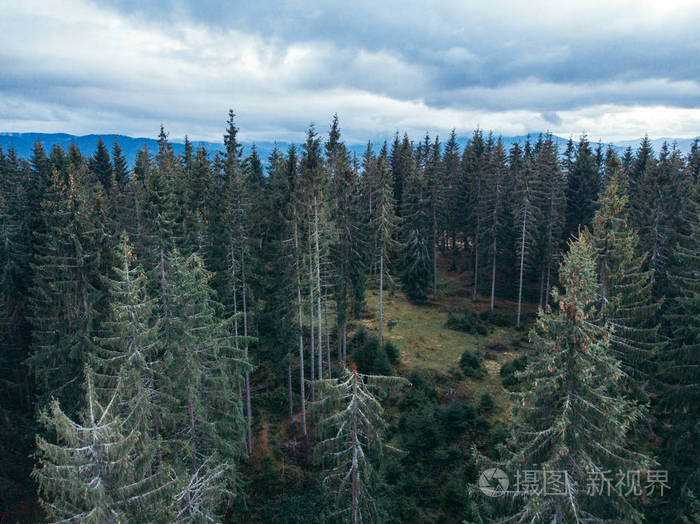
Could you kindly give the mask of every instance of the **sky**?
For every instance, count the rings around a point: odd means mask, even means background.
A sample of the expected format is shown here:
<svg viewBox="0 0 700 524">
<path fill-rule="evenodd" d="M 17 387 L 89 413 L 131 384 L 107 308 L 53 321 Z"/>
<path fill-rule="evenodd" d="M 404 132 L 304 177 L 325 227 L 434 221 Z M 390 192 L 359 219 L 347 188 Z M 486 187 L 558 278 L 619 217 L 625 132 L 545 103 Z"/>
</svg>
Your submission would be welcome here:
<svg viewBox="0 0 700 524">
<path fill-rule="evenodd" d="M 324 1 L 256 2 L 110 0 L 99 2 L 87 0 L 1 0 L 0 33 L 0 132 L 118 133 L 134 136 L 156 136 L 161 122 L 172 137 L 220 142 L 229 108 L 234 108 L 243 141 L 300 141 L 310 122 L 324 133 L 334 113 L 338 114 L 345 139 L 355 144 L 405 131 L 412 137 L 449 133 L 452 127 L 465 136 L 477 127 L 507 136 L 546 131 L 565 137 L 587 133 L 591 139 L 609 142 L 644 136 L 684 138 L 700 136 L 700 4 L 697 0 L 477 1 Z"/>
</svg>

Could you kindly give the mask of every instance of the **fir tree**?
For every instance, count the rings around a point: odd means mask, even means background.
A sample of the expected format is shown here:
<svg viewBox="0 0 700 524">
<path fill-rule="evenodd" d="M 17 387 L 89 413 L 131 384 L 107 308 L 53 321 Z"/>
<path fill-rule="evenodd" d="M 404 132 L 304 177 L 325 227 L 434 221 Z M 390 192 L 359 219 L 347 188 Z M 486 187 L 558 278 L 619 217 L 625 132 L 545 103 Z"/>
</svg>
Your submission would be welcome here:
<svg viewBox="0 0 700 524">
<path fill-rule="evenodd" d="M 327 379 L 320 382 L 323 398 L 314 406 L 326 414 L 321 426 L 329 436 L 320 442 L 321 457 L 328 467 L 322 483 L 334 490 L 336 511 L 331 513 L 331 518 L 355 524 L 362 522 L 372 522 L 378 520 L 376 501 L 373 496 L 374 472 L 373 462 L 386 450 L 399 451 L 384 442 L 385 422 L 383 409 L 375 395 L 379 390 L 397 386 L 408 382 L 397 377 L 382 377 L 361 374 L 355 370 L 346 369 L 341 377 L 334 379 Z"/>
<path fill-rule="evenodd" d="M 623 495 L 590 492 L 592 476 L 605 489 L 605 476 L 617 470 L 644 470 L 650 463 L 649 459 L 629 448 L 626 438 L 630 426 L 643 416 L 644 410 L 621 394 L 618 383 L 623 374 L 618 361 L 609 352 L 612 330 L 609 325 L 598 326 L 593 322 L 599 297 L 593 245 L 583 236 L 571 244 L 559 270 L 562 291 L 553 290 L 553 297 L 558 306 L 557 312 L 539 312 L 537 324 L 529 335 L 538 354 L 524 372 L 523 394 L 516 394 L 513 453 L 510 464 L 519 469 L 533 469 L 564 472 L 563 496 L 540 493 L 529 493 L 523 507 L 515 518 L 521 521 L 574 522 L 598 522 L 613 518 L 626 522 L 641 521 L 641 515 Z M 524 493 L 512 492 L 517 497 Z"/>
<path fill-rule="evenodd" d="M 566 213 L 566 232 L 567 236 L 575 234 L 578 228 L 590 225 L 594 212 L 600 186 L 600 178 L 597 161 L 587 138 L 584 134 L 578 142 L 575 159 L 567 168 L 567 181 L 566 196 L 567 200 Z M 566 153 L 570 154 L 568 148 Z"/>
<path fill-rule="evenodd" d="M 523 282 L 526 268 L 530 266 L 532 262 L 533 250 L 535 246 L 535 231 L 537 231 L 540 213 L 540 206 L 542 199 L 542 189 L 540 185 L 541 180 L 537 175 L 529 149 L 529 142 L 520 169 L 513 169 L 519 160 L 518 150 L 515 145 L 511 154 L 510 166 L 515 178 L 514 198 L 515 202 L 515 211 L 514 216 L 517 233 L 516 252 L 519 259 L 519 271 L 518 304 L 516 327 L 520 327 Z"/>
<path fill-rule="evenodd" d="M 177 476 L 177 488 L 173 500 L 178 520 L 203 521 L 214 518 L 222 501 L 238 489 L 238 475 L 235 470 L 236 461 L 242 454 L 241 445 L 247 432 L 240 399 L 235 391 L 242 383 L 249 366 L 244 351 L 240 349 L 239 341 L 232 333 L 231 319 L 221 321 L 218 316 L 222 311 L 222 306 L 214 300 L 214 293 L 207 283 L 210 277 L 196 254 L 185 260 L 176 253 L 170 259 L 170 278 L 166 289 L 168 312 L 162 323 L 162 330 L 167 331 L 165 354 L 157 372 L 156 387 L 162 399 L 159 404 L 159 418 L 165 450 Z"/>
<path fill-rule="evenodd" d="M 601 321 L 610 324 L 612 333 L 610 348 L 620 363 L 625 375 L 622 380 L 635 399 L 642 401 L 646 399 L 651 361 L 658 349 L 657 327 L 654 320 L 661 304 L 652 300 L 651 272 L 644 269 L 645 257 L 638 257 L 638 238 L 636 232 L 631 228 L 627 203 L 627 194 L 618 162 L 607 182 L 602 194 L 600 205 L 593 219 L 592 242 L 596 252 L 596 261 L 600 285 Z"/>
<path fill-rule="evenodd" d="M 114 389 L 106 404 L 100 401 L 94 389 L 92 370 L 86 368 L 85 407 L 81 419 L 77 422 L 63 412 L 57 400 L 53 400 L 48 410 L 41 411 L 40 420 L 56 437 L 56 443 L 52 443 L 42 437 L 37 438 L 38 462 L 33 474 L 39 485 L 40 501 L 51 522 L 79 522 L 99 524 L 130 521 L 136 514 L 133 506 L 155 504 L 153 499 L 161 490 L 162 486 L 149 487 L 147 481 L 152 479 L 135 478 L 132 463 L 135 458 L 134 448 L 140 434 L 136 430 L 127 431 L 117 411 L 119 388 Z"/>
<path fill-rule="evenodd" d="M 113 176 L 113 168 L 109 153 L 104 143 L 101 139 L 98 139 L 97 148 L 94 155 L 90 160 L 89 165 L 91 171 L 100 183 L 107 194 L 112 193 L 114 184 L 116 186 L 116 180 Z"/>
<path fill-rule="evenodd" d="M 400 227 L 403 251 L 401 259 L 401 278 L 404 290 L 410 300 L 421 303 L 426 300 L 433 275 L 433 246 L 434 237 L 431 232 L 434 222 L 431 213 L 432 208 L 429 195 L 428 182 L 425 178 L 422 170 L 414 169 L 405 181 L 402 220 Z"/>
<path fill-rule="evenodd" d="M 697 183 L 689 197 L 687 211 L 679 229 L 678 240 L 671 257 L 669 269 L 669 292 L 664 306 L 662 328 L 669 341 L 663 352 L 660 374 L 664 387 L 658 403 L 664 465 L 668 466 L 674 497 L 680 504 L 671 503 L 669 513 L 664 517 L 676 520 L 685 510 L 690 514 L 693 494 L 696 498 L 699 492 L 700 474 L 699 453 L 700 431 L 698 409 L 700 405 L 700 303 L 700 194 Z"/>
</svg>

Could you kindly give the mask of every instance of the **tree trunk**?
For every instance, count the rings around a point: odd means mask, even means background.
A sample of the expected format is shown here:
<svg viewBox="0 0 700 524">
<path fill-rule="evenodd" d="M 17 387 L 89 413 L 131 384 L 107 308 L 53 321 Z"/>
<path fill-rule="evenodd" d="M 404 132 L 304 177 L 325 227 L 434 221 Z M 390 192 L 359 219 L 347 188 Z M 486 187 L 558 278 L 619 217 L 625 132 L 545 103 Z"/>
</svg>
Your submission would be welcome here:
<svg viewBox="0 0 700 524">
<path fill-rule="evenodd" d="M 304 348 L 303 341 L 303 318 L 302 309 L 301 288 L 300 267 L 299 252 L 298 231 L 296 221 L 294 227 L 295 243 L 296 261 L 297 269 L 296 273 L 297 279 L 297 301 L 299 332 L 299 348 L 300 370 L 300 386 L 301 408 L 301 413 L 302 433 L 305 438 L 307 436 L 306 419 L 305 392 Z"/>
<path fill-rule="evenodd" d="M 329 330 L 328 312 L 327 303 L 327 296 L 324 296 L 324 319 L 326 332 L 325 337 L 326 335 L 327 362 L 327 366 L 328 378 L 331 378 L 332 374 L 330 341 Z"/>
<path fill-rule="evenodd" d="M 242 288 L 242 297 L 243 317 L 245 358 L 248 360 L 248 343 L 247 339 L 248 335 L 247 308 L 246 293 L 245 258 L 243 248 L 241 248 L 241 266 Z M 250 372 L 246 369 L 245 377 L 246 399 L 247 429 L 247 439 L 248 455 L 252 454 L 252 411 L 251 400 L 250 377 Z"/>
<path fill-rule="evenodd" d="M 379 317 L 378 336 L 379 348 L 383 347 L 383 290 L 384 256 L 384 246 L 382 246 L 380 253 L 380 265 L 379 298 Z"/>
<path fill-rule="evenodd" d="M 294 423 L 293 400 L 292 374 L 292 356 L 291 351 L 288 355 L 288 388 L 289 410 L 289 419 L 290 427 L 293 427 Z"/>
<path fill-rule="evenodd" d="M 353 524 L 359 524 L 360 520 L 359 509 L 359 494 L 360 488 L 359 469 L 358 460 L 359 462 L 358 451 L 360 445 L 358 435 L 359 432 L 357 418 L 358 420 L 357 391 L 357 374 L 355 371 L 353 379 L 353 419 L 352 432 L 353 452 L 352 475 L 352 506 Z"/>
<path fill-rule="evenodd" d="M 318 380 L 322 379 L 323 375 L 322 371 L 323 363 L 323 344 L 322 337 L 323 333 L 322 324 L 321 295 L 320 255 L 318 220 L 318 206 L 316 198 L 314 196 L 314 226 L 315 248 L 316 281 L 317 291 L 317 314 L 318 322 L 317 326 L 318 336 Z"/>
<path fill-rule="evenodd" d="M 433 295 L 435 299 L 437 296 L 437 241 L 438 243 L 437 221 L 435 205 L 433 205 Z"/>
<path fill-rule="evenodd" d="M 518 305 L 517 315 L 516 328 L 520 328 L 521 309 L 522 299 L 523 277 L 524 264 L 525 246 L 525 237 L 526 233 L 527 215 L 525 211 L 523 214 L 523 221 L 521 235 L 521 246 L 520 267 L 519 282 Z"/>
<path fill-rule="evenodd" d="M 478 274 L 479 266 L 478 268 L 479 258 L 479 251 L 478 232 L 475 236 L 474 245 L 474 251 L 475 255 L 474 262 L 474 269 L 473 267 L 474 276 L 473 301 L 477 301 L 478 285 Z"/>
<path fill-rule="evenodd" d="M 309 309 L 310 331 L 310 367 L 311 389 L 311 402 L 315 401 L 315 388 L 314 384 L 315 378 L 315 343 L 314 320 L 314 286 L 313 263 L 311 240 L 310 235 L 308 244 L 309 250 Z M 309 233 L 311 233 L 310 228 L 309 229 Z"/>
</svg>

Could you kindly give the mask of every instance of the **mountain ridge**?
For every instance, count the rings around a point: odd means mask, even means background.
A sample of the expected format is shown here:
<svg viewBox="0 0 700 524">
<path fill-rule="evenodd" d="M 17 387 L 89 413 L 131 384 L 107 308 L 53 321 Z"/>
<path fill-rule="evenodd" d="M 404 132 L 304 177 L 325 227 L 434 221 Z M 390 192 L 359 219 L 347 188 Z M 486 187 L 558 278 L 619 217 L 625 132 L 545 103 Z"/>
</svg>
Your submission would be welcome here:
<svg viewBox="0 0 700 524">
<path fill-rule="evenodd" d="M 119 144 L 129 164 L 133 167 L 138 150 L 145 145 L 152 151 L 157 150 L 157 138 L 135 137 L 113 133 L 78 135 L 66 133 L 33 133 L 0 132 L 0 147 L 5 151 L 13 148 L 19 156 L 30 157 L 35 144 L 38 140 L 49 153 L 54 144 L 66 149 L 74 142 L 84 155 L 89 155 L 95 151 L 99 139 L 103 140 L 111 152 L 115 139 Z M 253 142 L 242 142 L 244 154 L 248 154 L 254 145 L 264 164 L 275 147 L 285 152 L 293 142 L 279 141 L 257 141 Z M 688 154 L 695 138 L 666 138 L 650 139 L 654 149 L 657 153 L 665 141 L 670 145 L 674 144 L 684 154 Z M 223 151 L 224 147 L 223 142 L 197 141 L 191 141 L 193 148 L 205 147 L 210 155 Z M 509 148 L 515 143 L 524 143 L 528 136 L 534 141 L 540 133 L 533 133 L 528 135 L 501 136 L 505 148 Z M 635 140 L 626 140 L 611 144 L 617 152 L 622 152 L 629 145 L 634 151 L 642 138 Z M 360 158 L 368 146 L 364 144 L 348 144 L 348 149 Z M 179 154 L 184 151 L 184 140 L 172 139 L 171 143 L 175 152 Z M 568 139 L 553 134 L 554 140 L 561 149 L 566 145 Z M 459 146 L 463 148 L 470 138 L 464 137 L 458 139 Z M 379 151 L 382 141 L 373 142 L 374 150 Z M 390 143 L 393 138 L 389 136 L 386 140 Z M 603 142 L 604 148 L 608 144 Z"/>
</svg>

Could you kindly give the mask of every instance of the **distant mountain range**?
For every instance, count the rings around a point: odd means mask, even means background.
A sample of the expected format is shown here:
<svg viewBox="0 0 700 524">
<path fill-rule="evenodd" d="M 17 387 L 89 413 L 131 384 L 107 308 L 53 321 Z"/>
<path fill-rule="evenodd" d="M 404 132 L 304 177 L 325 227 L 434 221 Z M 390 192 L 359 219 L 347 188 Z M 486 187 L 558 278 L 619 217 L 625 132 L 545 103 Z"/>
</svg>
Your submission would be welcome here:
<svg viewBox="0 0 700 524">
<path fill-rule="evenodd" d="M 12 147 L 19 156 L 30 157 L 36 141 L 41 142 L 48 154 L 54 145 L 58 145 L 67 150 L 71 143 L 75 143 L 84 155 L 91 155 L 95 150 L 100 137 L 110 150 L 116 139 L 130 165 L 133 166 L 139 149 L 147 146 L 150 151 L 157 151 L 157 140 L 152 138 L 137 138 L 115 134 L 93 134 L 81 136 L 61 133 L 50 134 L 44 133 L 0 133 L 0 147 L 6 151 Z M 276 146 L 285 152 L 291 143 L 285 142 L 265 142 L 243 143 L 244 154 L 248 154 L 254 145 L 264 163 Z M 654 150 L 658 152 L 664 142 L 675 143 L 678 149 L 685 153 L 689 151 L 694 139 L 659 138 L 651 140 Z M 212 142 L 192 141 L 194 148 L 204 147 L 212 156 L 224 148 L 223 143 Z M 613 148 L 620 152 L 630 145 L 634 151 L 641 140 L 628 140 L 614 143 Z M 524 143 L 528 136 L 501 137 L 504 145 L 508 150 L 514 143 Z M 366 148 L 366 144 L 351 144 L 347 147 L 361 157 Z M 180 141 L 170 141 L 176 153 L 182 153 L 185 145 Z M 553 136 L 562 151 L 568 139 Z M 469 141 L 469 137 L 463 137 L 458 140 L 461 148 Z M 378 141 L 374 146 L 377 151 L 382 146 Z M 537 134 L 530 134 L 531 139 L 536 140 Z M 390 143 L 393 137 L 387 137 Z"/>
</svg>

